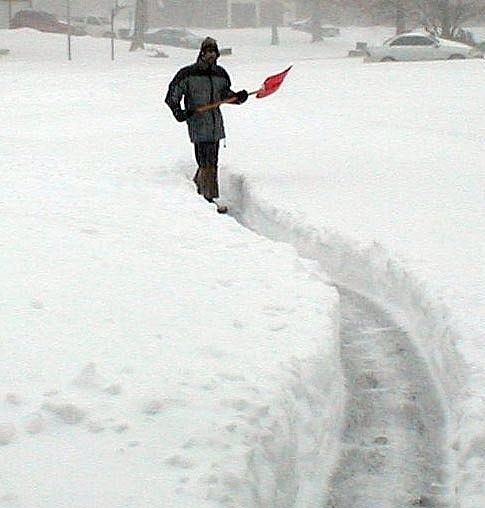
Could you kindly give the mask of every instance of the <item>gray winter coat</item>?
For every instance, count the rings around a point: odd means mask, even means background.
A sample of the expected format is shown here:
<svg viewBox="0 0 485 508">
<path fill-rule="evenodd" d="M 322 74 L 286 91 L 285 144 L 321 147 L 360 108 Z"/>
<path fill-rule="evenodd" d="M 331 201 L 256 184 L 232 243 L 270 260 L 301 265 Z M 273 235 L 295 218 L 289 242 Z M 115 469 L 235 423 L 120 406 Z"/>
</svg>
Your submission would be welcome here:
<svg viewBox="0 0 485 508">
<path fill-rule="evenodd" d="M 179 118 L 182 113 L 180 103 L 183 97 L 185 111 L 189 111 L 204 105 L 226 99 L 235 95 L 231 88 L 231 83 L 228 73 L 220 66 L 215 64 L 211 66 L 201 61 L 199 56 L 197 62 L 179 70 L 169 85 L 165 101 L 172 111 L 175 117 Z M 193 143 L 206 142 L 214 142 L 226 137 L 221 110 L 217 108 L 207 112 L 193 114 L 187 121 L 190 139 Z"/>
</svg>

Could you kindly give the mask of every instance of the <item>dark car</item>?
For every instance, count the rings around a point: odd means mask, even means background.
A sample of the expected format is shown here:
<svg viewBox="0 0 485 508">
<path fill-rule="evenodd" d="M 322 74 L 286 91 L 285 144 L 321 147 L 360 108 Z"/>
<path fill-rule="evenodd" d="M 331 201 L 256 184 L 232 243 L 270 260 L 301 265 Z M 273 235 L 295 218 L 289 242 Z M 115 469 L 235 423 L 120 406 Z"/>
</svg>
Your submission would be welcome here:
<svg viewBox="0 0 485 508">
<path fill-rule="evenodd" d="M 313 22 L 311 18 L 307 18 L 302 20 L 293 22 L 289 25 L 292 29 L 309 33 L 312 33 L 313 29 Z M 330 26 L 326 26 L 320 25 L 320 32 L 323 37 L 336 37 L 340 35 L 340 30 L 338 27 Z"/>
<path fill-rule="evenodd" d="M 60 21 L 52 14 L 43 11 L 29 10 L 20 10 L 12 18 L 9 25 L 12 29 L 28 27 L 44 32 L 59 33 L 67 33 L 69 29 L 69 24 Z M 86 31 L 80 28 L 70 25 L 70 33 L 73 35 L 86 35 Z"/>
<path fill-rule="evenodd" d="M 204 38 L 193 33 L 184 28 L 164 28 L 144 33 L 144 42 L 151 44 L 156 44 L 180 47 L 194 49 L 199 49 Z"/>
</svg>

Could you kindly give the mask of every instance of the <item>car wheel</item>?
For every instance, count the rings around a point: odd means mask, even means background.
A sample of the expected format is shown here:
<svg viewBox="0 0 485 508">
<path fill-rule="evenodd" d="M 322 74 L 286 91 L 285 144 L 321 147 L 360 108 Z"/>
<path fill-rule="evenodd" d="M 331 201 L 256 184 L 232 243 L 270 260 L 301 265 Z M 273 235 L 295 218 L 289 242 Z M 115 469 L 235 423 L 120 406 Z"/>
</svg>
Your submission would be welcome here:
<svg viewBox="0 0 485 508">
<path fill-rule="evenodd" d="M 382 62 L 388 62 L 397 61 L 392 57 L 387 56 L 387 57 L 382 58 L 381 61 Z"/>
<path fill-rule="evenodd" d="M 460 60 L 465 59 L 465 56 L 464 56 L 460 54 L 452 54 L 449 58 L 449 60 Z"/>
</svg>

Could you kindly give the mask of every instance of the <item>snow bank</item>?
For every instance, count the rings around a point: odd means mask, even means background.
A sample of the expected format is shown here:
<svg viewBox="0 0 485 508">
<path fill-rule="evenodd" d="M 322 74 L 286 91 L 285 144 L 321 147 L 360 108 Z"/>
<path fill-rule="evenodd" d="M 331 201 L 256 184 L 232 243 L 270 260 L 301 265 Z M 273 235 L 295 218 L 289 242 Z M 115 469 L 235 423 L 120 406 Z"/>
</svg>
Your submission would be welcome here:
<svg viewBox="0 0 485 508">
<path fill-rule="evenodd" d="M 479 336 L 472 336 L 460 327 L 451 310 L 450 302 L 443 301 L 443 295 L 429 282 L 434 279 L 403 259 L 397 258 L 376 242 L 360 243 L 339 234 L 318 227 L 313 217 L 311 221 L 277 208 L 271 204 L 271 199 L 260 189 L 256 191 L 250 180 L 230 171 L 226 181 L 226 189 L 238 220 L 247 227 L 273 240 L 292 244 L 302 257 L 318 261 L 321 267 L 332 279 L 335 284 L 350 288 L 370 297 L 391 311 L 395 318 L 404 325 L 411 334 L 427 362 L 445 403 L 449 419 L 447 449 L 452 486 L 461 507 L 472 508 L 478 506 L 484 492 L 483 472 L 485 463 L 483 416 L 485 402 L 479 388 L 484 386 L 484 380 L 479 378 L 481 370 L 472 366 L 480 364 L 481 359 L 469 354 L 470 351 L 481 351 Z"/>
<path fill-rule="evenodd" d="M 0 451 L 2 455 L 0 498 L 21 507 L 90 506 L 157 506 L 162 499 L 163 506 L 294 507 L 303 485 L 321 484 L 335 456 L 343 394 L 338 347 L 338 300 L 335 290 L 327 286 L 311 262 L 299 260 L 291 247 L 269 241 L 236 225 L 231 217 L 218 216 L 213 208 L 195 195 L 191 184 L 172 171 L 113 175 L 79 176 L 38 166 L 8 175 L 3 188 L 1 236 L 9 247 L 0 252 L 2 270 L 0 408 Z M 327 462 L 327 470 L 316 467 Z"/>
</svg>

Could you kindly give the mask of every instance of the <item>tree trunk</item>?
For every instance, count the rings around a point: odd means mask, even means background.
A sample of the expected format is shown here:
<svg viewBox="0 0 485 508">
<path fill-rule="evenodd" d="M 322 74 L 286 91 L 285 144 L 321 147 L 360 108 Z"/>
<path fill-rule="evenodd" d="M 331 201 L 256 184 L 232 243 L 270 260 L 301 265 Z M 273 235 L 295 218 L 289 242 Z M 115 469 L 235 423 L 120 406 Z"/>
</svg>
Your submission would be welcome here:
<svg viewBox="0 0 485 508">
<path fill-rule="evenodd" d="M 275 0 L 273 0 L 271 4 L 271 45 L 279 45 L 278 22 L 278 17 L 277 4 Z"/>
<path fill-rule="evenodd" d="M 322 14 L 320 5 L 319 0 L 312 0 L 311 25 L 311 32 L 312 38 L 311 42 L 319 42 L 323 40 L 321 25 Z"/>
<path fill-rule="evenodd" d="M 271 45 L 279 45 L 279 40 L 278 27 L 276 23 L 273 23 L 271 27 Z"/>
<path fill-rule="evenodd" d="M 130 47 L 130 51 L 134 51 L 138 49 L 144 49 L 144 33 L 146 29 L 147 22 L 147 0 L 136 0 L 135 14 L 134 33 L 132 42 Z"/>
<path fill-rule="evenodd" d="M 439 8 L 442 26 L 441 27 L 442 30 L 441 35 L 444 38 L 451 38 L 451 24 L 450 7 L 449 0 L 440 0 Z"/>
<path fill-rule="evenodd" d="M 406 19 L 405 12 L 402 0 L 397 0 L 396 7 L 396 35 L 406 32 Z"/>
</svg>

